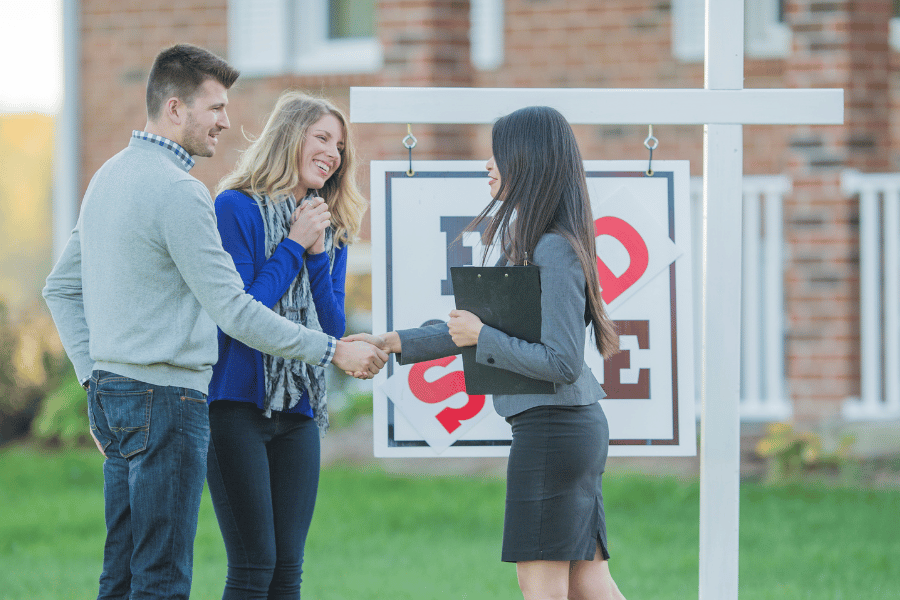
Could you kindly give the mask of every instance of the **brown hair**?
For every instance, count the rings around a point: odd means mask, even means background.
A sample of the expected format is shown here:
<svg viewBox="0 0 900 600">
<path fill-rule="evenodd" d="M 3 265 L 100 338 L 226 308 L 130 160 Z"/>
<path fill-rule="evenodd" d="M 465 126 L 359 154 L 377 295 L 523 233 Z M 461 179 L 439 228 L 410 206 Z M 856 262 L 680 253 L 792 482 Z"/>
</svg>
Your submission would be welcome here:
<svg viewBox="0 0 900 600">
<path fill-rule="evenodd" d="M 163 50 L 155 58 L 148 80 L 146 93 L 147 117 L 152 121 L 158 118 L 167 99 L 175 96 L 187 105 L 191 105 L 199 87 L 208 79 L 214 79 L 228 89 L 233 85 L 240 73 L 221 58 L 202 48 L 189 44 L 179 44 Z"/>
</svg>

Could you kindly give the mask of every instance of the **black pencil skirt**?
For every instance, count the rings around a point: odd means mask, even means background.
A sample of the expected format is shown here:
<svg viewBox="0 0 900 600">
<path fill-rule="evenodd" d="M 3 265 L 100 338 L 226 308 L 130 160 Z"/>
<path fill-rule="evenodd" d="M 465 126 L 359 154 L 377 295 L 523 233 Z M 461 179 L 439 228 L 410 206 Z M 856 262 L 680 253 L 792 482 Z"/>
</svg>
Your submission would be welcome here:
<svg viewBox="0 0 900 600">
<path fill-rule="evenodd" d="M 602 556 L 608 560 L 605 519 L 601 489 L 601 480 L 608 454 L 609 432 L 607 421 L 600 404 L 595 403 L 587 406 L 542 406 L 530 409 L 508 418 L 512 428 L 512 438 L 507 475 L 507 490 L 502 557 L 505 562 L 540 560 L 557 561 L 592 560 L 599 545 Z"/>
</svg>

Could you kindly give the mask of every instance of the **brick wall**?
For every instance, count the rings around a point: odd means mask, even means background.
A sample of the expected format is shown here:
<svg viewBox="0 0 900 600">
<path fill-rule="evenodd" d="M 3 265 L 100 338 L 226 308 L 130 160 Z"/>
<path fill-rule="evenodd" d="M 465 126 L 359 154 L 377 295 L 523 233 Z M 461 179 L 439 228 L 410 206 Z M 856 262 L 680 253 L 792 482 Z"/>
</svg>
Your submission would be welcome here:
<svg viewBox="0 0 900 600">
<path fill-rule="evenodd" d="M 147 77 L 154 57 L 161 49 L 183 41 L 194 43 L 221 55 L 226 54 L 227 44 L 225 0 L 186 0 L 175 5 L 157 0 L 81 0 L 82 56 L 82 115 L 81 126 L 83 146 L 81 179 L 83 190 L 95 171 L 110 157 L 127 145 L 131 129 L 143 130 L 146 122 L 145 94 Z M 211 170 L 221 170 L 224 159 L 221 155 L 212 160 L 198 161 L 197 174 L 209 185 Z"/>
<path fill-rule="evenodd" d="M 817 420 L 837 413 L 841 401 L 859 390 L 857 205 L 840 194 L 839 174 L 846 166 L 874 172 L 898 169 L 900 154 L 890 152 L 892 134 L 900 125 L 891 115 L 899 96 L 897 54 L 889 50 L 886 37 L 892 4 L 887 0 L 868 2 L 787 0 L 786 21 L 793 32 L 793 50 L 785 59 L 745 60 L 745 88 L 796 88 L 841 87 L 846 90 L 846 123 L 842 126 L 816 127 L 747 126 L 744 131 L 744 170 L 746 174 L 789 174 L 795 189 L 786 206 L 788 379 L 798 421 Z M 376 29 L 384 51 L 384 69 L 374 74 L 241 78 L 230 93 L 231 131 L 223 135 L 215 158 L 199 160 L 194 173 L 211 188 L 231 167 L 244 143 L 240 128 L 256 134 L 279 93 L 286 88 L 300 88 L 326 95 L 348 109 L 349 86 L 424 86 L 697 88 L 703 85 L 702 63 L 682 63 L 671 55 L 671 2 L 644 0 L 505 0 L 504 66 L 492 72 L 476 71 L 469 61 L 469 2 L 456 0 L 380 0 Z M 145 125 L 144 86 L 152 58 L 163 47 L 187 40 L 227 57 L 227 0 L 189 1 L 173 6 L 159 2 L 83 0 L 83 187 L 100 164 L 124 145 L 131 129 Z M 413 131 L 419 141 L 413 159 L 486 158 L 490 155 L 489 126 L 414 125 Z M 628 125 L 577 126 L 576 131 L 586 159 L 646 159 L 647 122 Z M 360 182 L 367 191 L 370 159 L 405 159 L 405 125 L 356 124 L 352 129 L 361 161 Z M 655 126 L 654 133 L 660 142 L 654 158 L 690 160 L 693 175 L 702 173 L 702 128 L 698 126 Z"/>
<path fill-rule="evenodd" d="M 888 42 L 888 25 L 892 10 L 891 2 L 819 2 L 812 0 L 797 0 L 788 4 L 788 21 L 793 31 L 793 50 L 787 61 L 785 87 L 837 87 L 845 89 L 845 123 L 841 126 L 792 128 L 785 168 L 794 181 L 794 191 L 785 208 L 785 236 L 790 251 L 787 278 L 789 385 L 798 421 L 812 421 L 838 415 L 843 399 L 859 393 L 859 313 L 858 208 L 854 199 L 846 199 L 840 191 L 839 172 L 848 167 L 870 172 L 888 172 L 891 166 L 889 73 L 891 55 Z"/>
</svg>

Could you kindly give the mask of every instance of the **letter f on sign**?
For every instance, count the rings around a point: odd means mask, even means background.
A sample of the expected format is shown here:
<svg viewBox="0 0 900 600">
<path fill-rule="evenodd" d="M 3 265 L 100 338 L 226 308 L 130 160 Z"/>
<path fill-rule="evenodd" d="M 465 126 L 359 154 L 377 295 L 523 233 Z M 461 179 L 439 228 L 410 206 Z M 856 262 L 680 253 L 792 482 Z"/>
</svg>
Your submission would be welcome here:
<svg viewBox="0 0 900 600">
<path fill-rule="evenodd" d="M 623 274 L 617 277 L 598 256 L 597 262 L 598 276 L 604 302 L 608 305 L 640 279 L 647 269 L 649 262 L 649 256 L 648 247 L 638 232 L 625 221 L 617 217 L 607 216 L 595 220 L 595 237 L 602 235 L 609 235 L 619 241 L 626 250 L 629 257 L 629 265 Z"/>
</svg>

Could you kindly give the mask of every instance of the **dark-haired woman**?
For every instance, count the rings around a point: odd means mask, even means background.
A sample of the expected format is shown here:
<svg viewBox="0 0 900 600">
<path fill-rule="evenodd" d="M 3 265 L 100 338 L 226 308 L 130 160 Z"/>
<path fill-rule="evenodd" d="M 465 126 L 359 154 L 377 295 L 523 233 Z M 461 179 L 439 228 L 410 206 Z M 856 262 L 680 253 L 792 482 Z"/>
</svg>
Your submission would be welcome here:
<svg viewBox="0 0 900 600">
<path fill-rule="evenodd" d="M 584 361 L 586 326 L 591 325 L 596 347 L 605 358 L 618 351 L 618 338 L 600 297 L 593 224 L 582 159 L 571 127 L 560 113 L 548 107 L 528 107 L 499 119 L 492 128 L 492 158 L 486 163 L 492 199 L 469 229 L 486 220 L 485 245 L 500 244 L 506 265 L 536 264 L 540 269 L 542 318 L 540 343 L 528 343 L 485 325 L 471 312 L 452 310 L 449 323 L 387 333 L 382 336 L 352 336 L 379 344 L 385 351 L 397 353 L 401 365 L 459 353 L 462 347 L 477 345 L 476 361 L 557 384 L 554 394 L 493 395 L 494 409 L 510 423 L 513 435 L 509 458 L 502 561 L 516 563 L 519 584 L 525 600 L 578 599 L 603 600 L 624 598 L 611 577 L 601 485 L 610 440 L 607 421 L 598 401 L 606 395 Z"/>
</svg>

